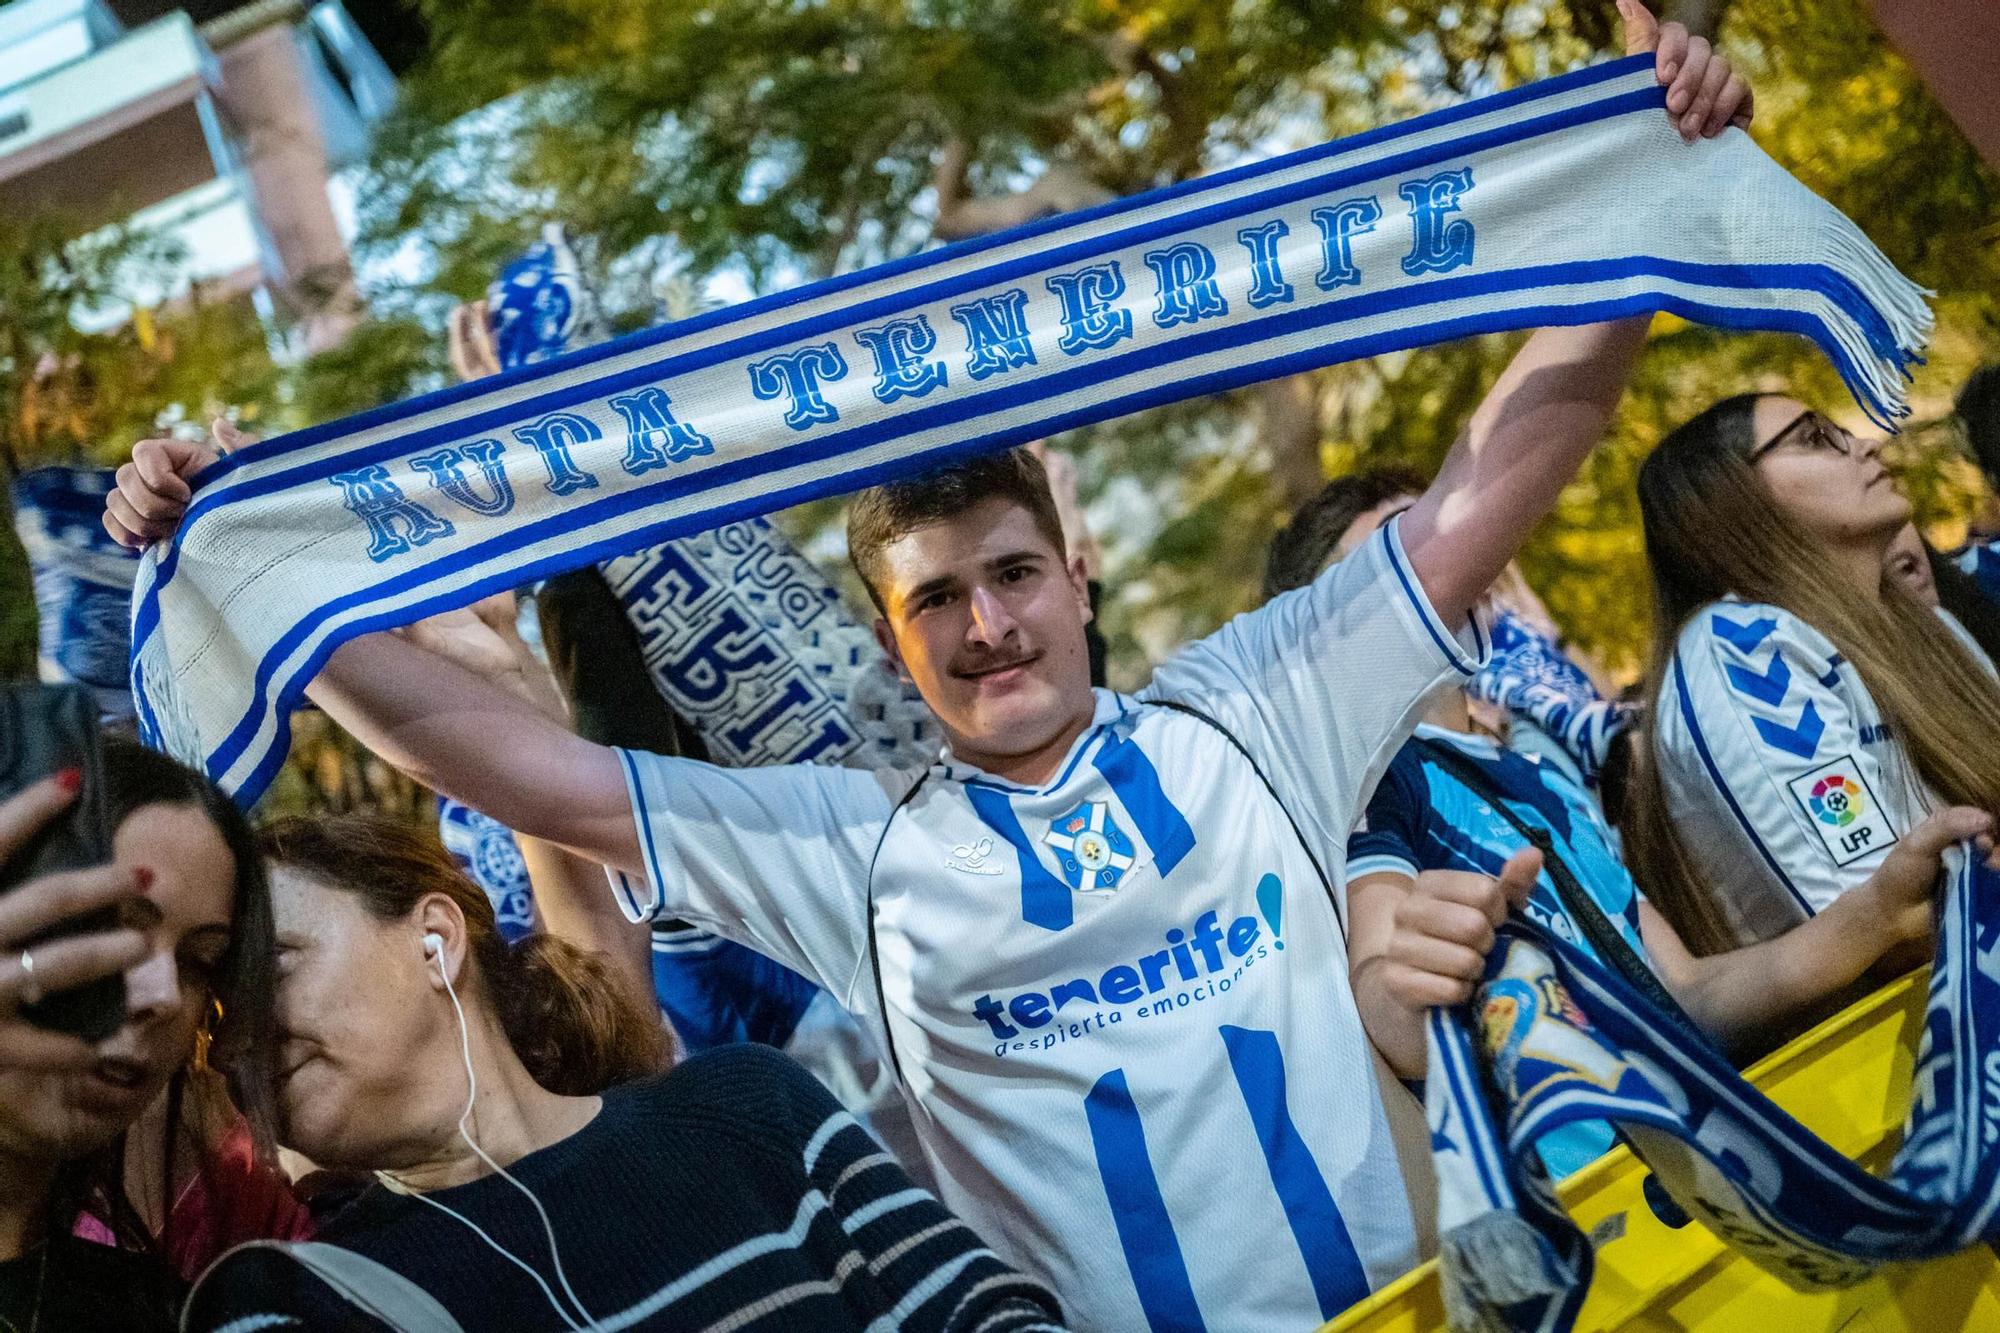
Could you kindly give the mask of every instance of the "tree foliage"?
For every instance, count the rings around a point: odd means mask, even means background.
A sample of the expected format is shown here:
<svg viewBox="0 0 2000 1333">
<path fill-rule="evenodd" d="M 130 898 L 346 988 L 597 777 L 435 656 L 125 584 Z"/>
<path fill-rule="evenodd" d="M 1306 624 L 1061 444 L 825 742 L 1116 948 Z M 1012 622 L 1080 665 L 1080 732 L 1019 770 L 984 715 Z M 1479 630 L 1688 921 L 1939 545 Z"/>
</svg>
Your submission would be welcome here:
<svg viewBox="0 0 2000 1333">
<path fill-rule="evenodd" d="M 418 256 L 420 279 L 378 281 L 370 294 L 377 317 L 347 346 L 290 371 L 269 412 L 278 425 L 326 418 L 441 382 L 443 317 L 555 219 L 567 225 L 614 328 L 651 321 L 662 275 L 694 290 L 776 290 L 1080 203 L 1168 183 L 1557 72 L 1617 50 L 1616 10 L 1599 0 L 712 0 L 697 6 L 633 0 L 417 0 L 434 41 L 378 136 L 360 200 L 363 260 Z M 1387 357 L 1093 427 L 1070 438 L 1107 548 L 1114 672 L 1129 682 L 1159 653 L 1250 604 L 1270 532 L 1323 475 L 1387 460 L 1434 466 L 1519 339 L 1496 336 Z M 1893 450 L 1926 518 L 1948 539 L 1971 503 L 1972 483 L 1944 419 L 1950 392 L 1973 364 L 2000 351 L 2000 187 L 1852 0 L 1678 0 L 1666 8 L 1710 29 L 1758 87 L 1757 138 L 1782 164 L 1857 220 L 1902 269 L 1938 292 L 1939 336 L 1914 388 L 1918 424 Z M 1646 636 L 1644 567 L 1631 479 L 1649 442 L 1710 399 L 1751 386 L 1787 386 L 1823 407 L 1845 408 L 1844 392 L 1818 352 L 1792 338 L 1719 334 L 1662 317 L 1618 426 L 1524 554 L 1529 573 L 1572 636 L 1619 667 L 1635 666 Z M 819 504 L 791 517 L 818 552 L 838 548 L 825 532 L 837 507 Z"/>
<path fill-rule="evenodd" d="M 0 217 L 0 482 L 41 464 L 117 463 L 165 412 L 196 418 L 230 407 L 252 422 L 280 398 L 281 384 L 265 330 L 240 302 L 214 303 L 197 287 L 160 310 L 136 309 L 128 320 L 108 329 L 88 317 L 160 288 L 161 278 L 177 270 L 183 256 L 171 240 L 118 226 L 81 235 L 60 215 Z M 4 503 L 0 507 L 0 680 L 34 674 L 35 616 L 26 563 Z"/>
<path fill-rule="evenodd" d="M 1616 11 L 1590 0 L 1344 0 L 830 0 L 811 4 L 724 0 L 698 7 L 597 0 L 420 0 L 436 43 L 379 144 L 364 231 L 379 246 L 421 235 L 436 258 L 434 289 L 466 298 L 548 217 L 568 222 L 615 311 L 641 308 L 648 277 L 665 266 L 698 281 L 728 273 L 757 291 L 853 268 L 1094 197 L 1129 193 L 1562 70 L 1615 49 Z M 1286 508 L 1330 472 L 1390 460 L 1434 465 L 1518 340 L 1491 337 L 1377 360 L 1093 428 L 1072 439 L 1111 555 L 1109 629 L 1121 674 L 1251 602 L 1265 543 Z M 1916 387 L 1921 418 L 1935 421 L 1956 378 L 1995 344 L 1995 182 L 1851 0 L 1733 5 L 1683 3 L 1689 20 L 1711 26 L 1759 87 L 1758 139 L 1785 165 L 1863 224 L 1904 270 L 1939 291 L 1940 339 Z M 1831 408 L 1845 397 L 1818 353 L 1792 339 L 1720 335 L 1663 318 L 1619 427 L 1526 553 L 1530 574 L 1575 637 L 1620 667 L 1636 663 L 1646 632 L 1632 475 L 1648 441 L 1709 399 L 1751 384 L 1786 385 Z M 1902 449 L 1924 509 L 1946 529 L 1967 504 L 1965 470 L 1940 462 L 1951 433 L 1928 428 Z"/>
</svg>

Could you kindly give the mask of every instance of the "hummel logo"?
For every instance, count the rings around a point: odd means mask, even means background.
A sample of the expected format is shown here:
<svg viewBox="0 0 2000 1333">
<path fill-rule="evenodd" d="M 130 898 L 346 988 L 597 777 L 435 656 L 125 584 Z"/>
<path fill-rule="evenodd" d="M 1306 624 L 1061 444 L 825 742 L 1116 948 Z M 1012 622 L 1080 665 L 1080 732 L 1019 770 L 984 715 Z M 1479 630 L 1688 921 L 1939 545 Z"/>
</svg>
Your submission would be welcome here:
<svg viewBox="0 0 2000 1333">
<path fill-rule="evenodd" d="M 945 868 L 978 875 L 994 876 L 1003 873 L 999 867 L 987 865 L 987 859 L 993 851 L 993 840 L 989 837 L 983 837 L 976 844 L 956 846 L 953 850 L 953 855 L 944 862 Z"/>
</svg>

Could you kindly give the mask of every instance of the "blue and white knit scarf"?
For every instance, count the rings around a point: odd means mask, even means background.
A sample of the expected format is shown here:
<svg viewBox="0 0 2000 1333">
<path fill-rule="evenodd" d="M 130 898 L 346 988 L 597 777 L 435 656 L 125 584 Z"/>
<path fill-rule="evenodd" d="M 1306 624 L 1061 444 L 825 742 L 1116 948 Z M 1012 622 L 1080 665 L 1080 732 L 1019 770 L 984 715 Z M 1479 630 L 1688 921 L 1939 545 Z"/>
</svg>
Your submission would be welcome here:
<svg viewBox="0 0 2000 1333">
<path fill-rule="evenodd" d="M 1720 326 L 1797 331 L 1816 340 L 1878 419 L 1901 414 L 1901 375 L 1930 326 L 1922 297 L 1843 216 L 1792 180 L 1738 131 L 1690 147 L 1669 126 L 1649 57 L 1595 67 L 1302 152 L 892 263 L 264 443 L 211 468 L 174 543 L 153 548 L 135 594 L 134 682 L 143 733 L 249 800 L 271 779 L 287 747 L 287 714 L 337 645 L 568 568 L 1107 418 L 1341 361 L 1481 333 L 1666 310 Z"/>
<path fill-rule="evenodd" d="M 90 687 L 105 718 L 129 718 L 134 711 L 129 691 L 130 617 L 134 581 L 141 565 L 137 556 L 112 540 L 102 522 L 106 498 L 114 487 L 114 474 L 110 469 L 52 466 L 25 472 L 11 486 L 14 523 L 31 568 L 38 620 L 39 674 L 44 681 L 77 683 Z"/>
<path fill-rule="evenodd" d="M 1849 1286 L 1884 1262 L 1943 1256 L 2000 1235 L 2000 1073 L 1991 1058 L 2000 1040 L 2000 879 L 1960 848 L 1947 853 L 1929 1005 L 1903 1144 L 1884 1180 L 1830 1147 L 1740 1077 L 1728 1060 L 1572 946 L 1519 917 L 1504 927 L 1472 1005 L 1432 1012 L 1426 1098 L 1439 1185 L 1442 1282 L 1452 1329 L 1565 1333 L 1582 1305 L 1592 1274 L 1591 1245 L 1560 1207 L 1532 1147 L 1537 1139 L 1569 1123 L 1599 1119 L 1617 1125 L 1678 1205 L 1754 1262 L 1800 1289 Z"/>
</svg>

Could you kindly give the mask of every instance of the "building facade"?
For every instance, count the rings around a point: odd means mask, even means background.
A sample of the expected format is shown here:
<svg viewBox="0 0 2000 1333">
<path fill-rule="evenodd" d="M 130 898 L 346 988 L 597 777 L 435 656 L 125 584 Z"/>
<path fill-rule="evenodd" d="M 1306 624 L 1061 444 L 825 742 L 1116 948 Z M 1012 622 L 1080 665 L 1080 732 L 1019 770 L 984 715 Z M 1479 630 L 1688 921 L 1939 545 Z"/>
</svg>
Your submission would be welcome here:
<svg viewBox="0 0 2000 1333">
<path fill-rule="evenodd" d="M 362 151 L 366 124 L 387 109 L 395 89 L 389 72 L 338 1 L 267 0 L 235 8 L 199 26 L 180 10 L 129 28 L 104 0 L 16 0 L 0 6 L 0 213 L 14 218 L 53 213 L 80 234 L 126 221 L 177 240 L 185 259 L 152 290 L 134 294 L 146 306 L 172 300 L 201 283 L 205 297 L 247 297 L 267 319 L 282 315 L 307 353 L 337 343 L 359 317 L 345 231 L 329 191 L 336 169 Z M 114 325 L 128 310 L 78 311 L 79 322 Z"/>
</svg>

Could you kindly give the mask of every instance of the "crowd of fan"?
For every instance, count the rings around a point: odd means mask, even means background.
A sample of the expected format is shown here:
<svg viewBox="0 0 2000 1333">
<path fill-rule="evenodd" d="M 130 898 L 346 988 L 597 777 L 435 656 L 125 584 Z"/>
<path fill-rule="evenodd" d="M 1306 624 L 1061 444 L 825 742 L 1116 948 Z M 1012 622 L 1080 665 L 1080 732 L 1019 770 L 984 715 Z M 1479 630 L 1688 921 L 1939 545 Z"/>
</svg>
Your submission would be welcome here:
<svg viewBox="0 0 2000 1333">
<path fill-rule="evenodd" d="M 129 741 L 107 740 L 103 794 L 116 835 L 111 865 L 27 882 L 0 897 L 0 1322 L 30 1328 L 184 1328 L 382 1328 L 424 1300 L 465 1328 L 1308 1328 L 1426 1255 L 1432 1213 L 1414 1081 L 1425 1075 L 1425 1012 L 1474 998 L 1498 924 L 1517 911 L 1560 933 L 1743 1063 L 1929 954 L 1940 857 L 1961 843 L 1991 854 L 2000 728 L 2000 544 L 1945 557 L 1925 546 L 1877 445 L 1782 393 L 1725 399 L 1658 441 L 1639 478 L 1656 632 L 1643 685 L 1623 696 L 1562 635 L 1510 558 L 1605 426 L 1619 387 L 1638 345 L 1644 323 L 1536 334 L 1435 480 L 1389 469 L 1335 479 L 1274 540 L 1262 607 L 1175 656 L 1137 696 L 1105 690 L 1073 473 L 1023 450 L 863 493 L 851 507 L 850 552 L 876 604 L 883 655 L 937 711 L 949 752 L 923 772 L 709 767 L 618 636 L 590 630 L 607 593 L 593 571 L 552 582 L 531 600 L 565 651 L 555 672 L 519 636 L 513 599 L 342 647 L 313 689 L 315 702 L 395 765 L 519 831 L 543 929 L 510 943 L 488 898 L 428 835 L 379 816 L 286 818 L 255 829 L 206 779 Z M 152 440 L 138 445 L 106 521 L 135 545 L 171 532 L 203 454 Z M 30 1024 L 19 1011 L 35 997 L 122 971 L 129 1014 L 118 1034 L 93 1046 Z M 1236 1024 L 1167 1034 L 1174 1006 L 1111 1056 L 1089 1054 L 1104 1023 L 1179 978 L 1205 1004 L 1235 983 Z M 0 857 L 24 845 L 79 794 L 66 772 L 0 803 Z M 2000 466 L 2000 373 L 1969 385 L 1960 409 L 1981 462 Z M 1550 1172 L 1567 1175 L 1612 1146 L 1609 1127 L 1585 1124 L 1541 1142 Z M 1233 1185 L 1196 1210 L 1188 1192 L 1248 1161 L 1279 1188 L 1268 1206 Z M 270 1244 L 308 1240 L 374 1262 L 359 1278 Z M 121 929 L 44 943 L 50 924 L 108 905 Z M 1716 106 L 1733 76 L 1703 49 L 1694 88 Z M 700 930 L 743 947 L 654 951 L 655 937 Z M 1056 878 L 1042 832 L 1061 824 L 1076 876 Z"/>
<path fill-rule="evenodd" d="M 119 857 L 111 868 L 28 884 L 0 903 L 0 932 L 10 948 L 58 915 L 123 902 L 132 930 L 48 950 L 42 985 L 127 967 L 130 1023 L 67 1078 L 59 1039 L 8 1020 L 0 1147 L 11 1188 L 3 1295 L 41 1305 L 48 1328 L 167 1317 L 183 1286 L 237 1241 L 323 1235 L 404 1270 L 452 1309 L 491 1309 L 486 1264 L 465 1262 L 472 1234 L 409 1201 L 434 1188 L 518 1253 L 537 1254 L 536 1233 L 499 1177 L 459 1180 L 431 1160 L 468 1096 L 459 1062 L 435 1053 L 461 1039 L 423 967 L 387 965 L 394 941 L 436 932 L 455 967 L 475 1066 L 510 1099 L 478 1125 L 488 1152 L 554 1134 L 554 1147 L 510 1155 L 540 1192 L 577 1268 L 617 1236 L 616 1267 L 645 1273 L 622 1301 L 594 1274 L 575 1318 L 602 1317 L 766 1234 L 784 1233 L 813 1199 L 827 1216 L 675 1313 L 690 1328 L 805 1283 L 786 1326 L 829 1326 L 887 1309 L 946 1328 L 1054 1327 L 1060 1307 L 909 1181 L 930 1176 L 921 1154 L 892 1159 L 774 1044 L 816 1061 L 869 1065 L 866 1046 L 742 1014 L 736 1043 L 695 1051 L 643 1001 L 654 982 L 647 931 L 606 910 L 601 871 L 551 847 L 531 859 L 545 917 L 567 925 L 505 944 L 489 902 L 429 837 L 383 817 L 288 818 L 253 832 L 221 793 L 163 756 L 112 740 L 105 771 Z M 1428 693 L 1410 736 L 1389 758 L 1348 843 L 1345 890 L 1353 1003 L 1390 1070 L 1422 1078 L 1424 1008 L 1470 999 L 1501 914 L 1521 910 L 1613 966 L 1645 969 L 1718 1045 L 1745 1060 L 1928 952 L 1936 859 L 1947 844 L 1987 834 L 1994 796 L 1962 738 L 1995 727 L 1993 547 L 1978 539 L 1953 558 L 1924 547 L 1877 448 L 1788 397 L 1756 394 L 1718 404 L 1660 442 L 1639 483 L 1660 618 L 1649 672 L 1640 690 L 1614 697 L 1512 567 L 1482 601 L 1490 654 L 1471 676 Z M 1424 477 L 1390 468 L 1335 479 L 1281 531 L 1270 553 L 1265 594 L 1279 600 L 1320 579 L 1425 491 Z M 222 1327 L 241 1305 L 326 1313 L 330 1297 L 274 1251 L 240 1253 L 209 1286 L 193 1327 Z M 510 598 L 430 640 L 526 697 L 558 698 L 555 682 L 516 634 Z M 609 637 L 564 684 L 606 697 L 549 711 L 654 726 L 663 703 L 614 688 L 631 670 Z M 1884 822 L 1890 843 L 1845 856 L 1797 784 L 1836 768 L 1861 824 Z M 75 794 L 59 778 L 13 798 L 0 813 L 5 846 L 17 846 Z M 912 1142 L 905 1111 L 871 1068 L 840 1082 L 883 1138 Z M 1566 1175 L 1611 1146 L 1608 1126 L 1565 1129 L 1540 1146 L 1550 1171 Z M 1081 541 L 1074 495 L 1050 496 L 1039 464 L 1010 459 L 982 471 L 1008 473 Z M 1961 407 L 1982 462 L 1996 443 L 1995 371 L 1969 385 Z M 696 978 L 740 1007 L 797 979 L 774 965 L 751 979 Z M 273 1134 L 292 1152 L 290 1177 L 271 1166 Z"/>
</svg>

